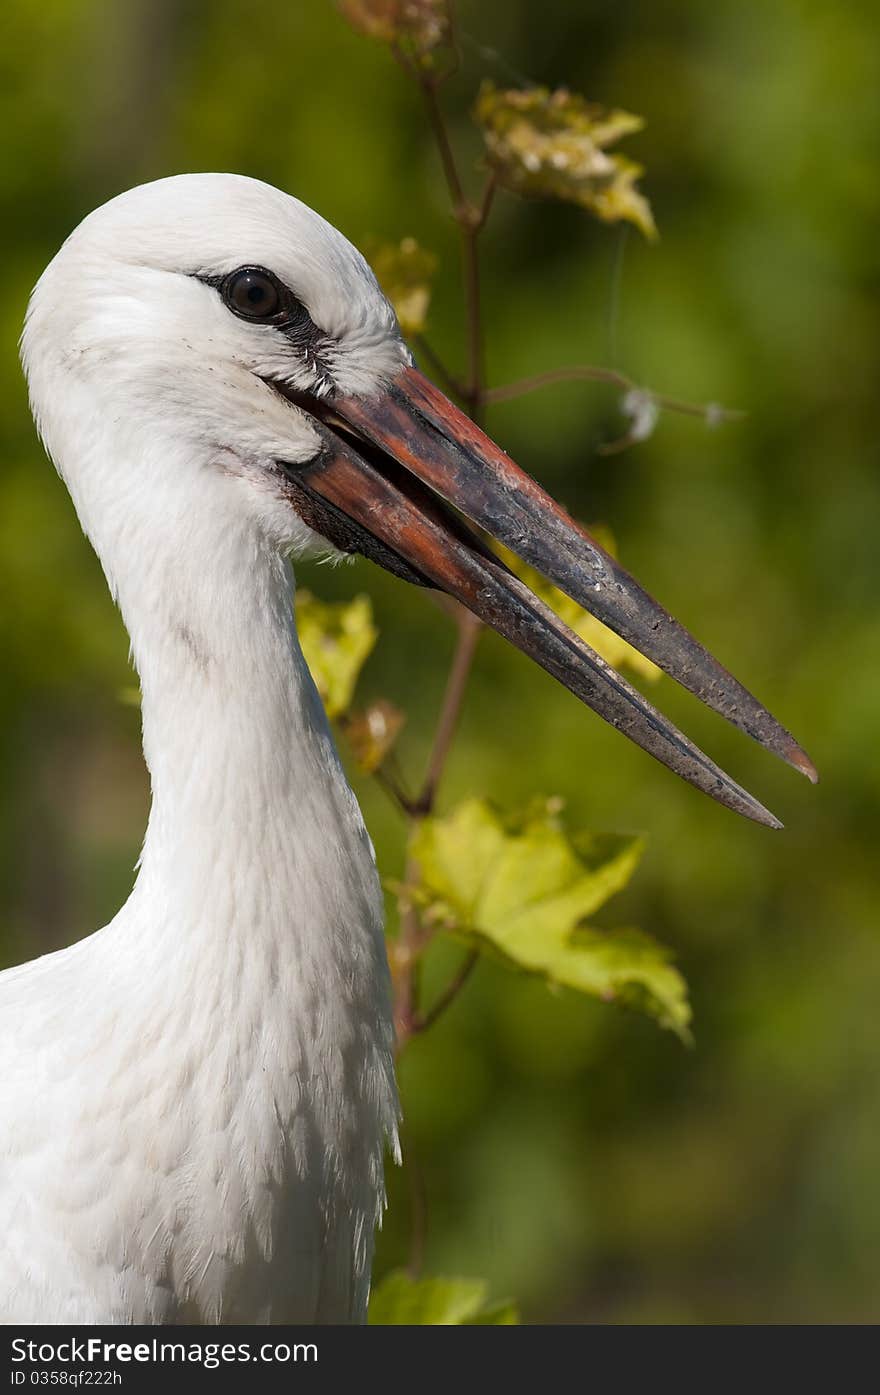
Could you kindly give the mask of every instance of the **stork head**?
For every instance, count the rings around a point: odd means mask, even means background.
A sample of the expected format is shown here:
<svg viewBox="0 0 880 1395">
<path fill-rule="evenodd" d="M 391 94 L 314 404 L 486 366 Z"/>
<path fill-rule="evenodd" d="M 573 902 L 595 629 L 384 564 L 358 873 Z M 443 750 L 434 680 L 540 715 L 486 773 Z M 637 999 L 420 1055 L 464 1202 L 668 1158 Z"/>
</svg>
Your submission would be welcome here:
<svg viewBox="0 0 880 1395">
<path fill-rule="evenodd" d="M 270 546 L 295 554 L 360 552 L 413 583 L 442 588 L 492 625 L 636 743 L 721 803 L 763 824 L 779 822 L 700 751 L 536 598 L 493 553 L 483 535 L 500 540 L 708 704 L 812 779 L 816 774 L 808 757 L 774 718 L 525 473 L 415 368 L 392 310 L 362 257 L 341 234 L 301 202 L 263 183 L 239 176 L 204 174 L 167 178 L 125 193 L 88 216 L 68 239 L 34 290 L 23 338 L 23 356 L 37 425 L 92 537 L 115 530 L 137 546 L 139 522 L 147 515 L 161 529 L 199 513 L 248 515 Z"/>
</svg>

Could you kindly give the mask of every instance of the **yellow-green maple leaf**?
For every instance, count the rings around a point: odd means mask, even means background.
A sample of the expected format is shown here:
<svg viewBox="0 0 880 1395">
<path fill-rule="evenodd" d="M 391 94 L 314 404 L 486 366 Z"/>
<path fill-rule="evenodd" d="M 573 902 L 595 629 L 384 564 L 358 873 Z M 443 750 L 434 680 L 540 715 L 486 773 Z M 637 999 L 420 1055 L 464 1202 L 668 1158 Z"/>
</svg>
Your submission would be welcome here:
<svg viewBox="0 0 880 1395">
<path fill-rule="evenodd" d="M 505 819 L 484 800 L 470 798 L 446 816 L 426 818 L 417 826 L 409 848 L 420 872 L 417 884 L 407 889 L 419 905 L 423 919 L 482 949 L 495 953 L 512 966 L 544 977 L 548 982 L 639 1008 L 687 1040 L 690 1017 L 686 986 L 665 947 L 637 929 L 602 930 L 584 923 L 629 881 L 643 848 L 639 838 L 567 833 L 553 805 L 536 806 L 521 816 Z"/>
<path fill-rule="evenodd" d="M 373 623 L 372 607 L 368 596 L 361 595 L 348 602 L 324 602 L 307 591 L 297 592 L 296 603 L 297 631 L 304 656 L 329 716 L 335 717 L 346 711 L 351 703 L 359 674 L 376 641 L 378 633 Z"/>
</svg>

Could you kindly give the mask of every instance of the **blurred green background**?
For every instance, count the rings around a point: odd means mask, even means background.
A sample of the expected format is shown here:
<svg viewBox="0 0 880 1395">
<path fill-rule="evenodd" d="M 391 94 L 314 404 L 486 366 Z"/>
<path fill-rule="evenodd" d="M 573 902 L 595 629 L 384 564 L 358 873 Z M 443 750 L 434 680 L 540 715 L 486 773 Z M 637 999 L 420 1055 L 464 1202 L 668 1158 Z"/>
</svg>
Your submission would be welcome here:
<svg viewBox="0 0 880 1395">
<path fill-rule="evenodd" d="M 564 795 L 574 825 L 646 833 L 647 859 L 604 923 L 637 924 L 672 945 L 693 992 L 696 1046 L 691 1052 L 646 1020 L 484 966 L 437 1029 L 411 1046 L 401 1068 L 410 1141 L 425 1171 L 430 1209 L 427 1269 L 488 1277 L 494 1294 L 518 1297 L 527 1321 L 620 1322 L 873 1321 L 878 1318 L 880 1234 L 880 943 L 877 840 L 880 835 L 877 376 L 879 50 L 875 7 L 866 0 L 583 0 L 464 0 L 465 69 L 446 94 L 467 171 L 479 158 L 467 111 L 481 76 L 561 84 L 644 115 L 648 126 L 626 146 L 642 163 L 662 238 L 653 247 L 567 208 L 500 197 L 483 248 L 492 383 L 565 363 L 610 361 L 659 391 L 746 408 L 746 420 L 717 430 L 667 413 L 649 442 L 607 459 L 595 447 L 624 430 L 613 390 L 591 385 L 563 385 L 492 411 L 491 431 L 579 515 L 612 525 L 628 565 L 770 705 L 808 747 L 823 775 L 816 791 L 663 680 L 656 700 L 788 824 L 775 835 L 710 804 L 616 735 L 493 636 L 483 642 L 440 807 L 475 792 L 516 804 L 538 792 Z M 330 2 L 277 0 L 6 0 L 0 70 L 3 267 L 0 482 L 0 957 L 10 963 L 61 945 L 108 920 L 129 890 L 148 803 L 136 712 L 117 698 L 131 682 L 125 634 L 66 497 L 33 434 L 15 348 L 29 288 L 63 237 L 94 204 L 139 181 L 182 170 L 227 169 L 263 177 L 301 196 L 358 242 L 413 234 L 442 259 L 430 335 L 447 359 L 460 361 L 461 303 L 456 238 L 418 98 L 382 48 L 350 32 Z M 408 708 L 402 759 L 414 774 L 423 766 L 453 640 L 448 621 L 420 595 L 363 564 L 307 574 L 306 584 L 328 598 L 368 589 L 383 633 L 360 688 Z M 354 777 L 385 873 L 401 873 L 401 824 L 381 791 Z M 395 1174 L 377 1273 L 407 1257 L 409 1213 L 405 1178 Z M 613 267 L 623 251 L 618 313 L 611 316 Z"/>
</svg>

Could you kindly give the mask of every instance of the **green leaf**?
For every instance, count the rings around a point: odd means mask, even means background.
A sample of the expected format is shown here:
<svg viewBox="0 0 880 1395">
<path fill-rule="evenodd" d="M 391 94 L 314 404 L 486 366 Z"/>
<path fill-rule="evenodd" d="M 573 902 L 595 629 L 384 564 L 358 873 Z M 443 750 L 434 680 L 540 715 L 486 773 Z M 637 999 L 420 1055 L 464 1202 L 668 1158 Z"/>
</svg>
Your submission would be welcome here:
<svg viewBox="0 0 880 1395">
<path fill-rule="evenodd" d="M 437 258 L 418 244 L 413 237 L 405 237 L 399 244 L 383 243 L 368 249 L 368 258 L 381 288 L 393 306 L 404 335 L 411 336 L 424 332 L 431 295 L 431 284 L 437 268 Z"/>
<path fill-rule="evenodd" d="M 643 171 L 639 165 L 619 154 L 609 154 L 606 147 L 643 127 L 641 118 L 620 110 L 608 111 L 563 88 L 552 91 L 542 87 L 502 90 L 485 80 L 476 99 L 475 118 L 482 129 L 489 161 L 500 183 L 523 196 L 556 198 L 580 205 L 605 222 L 630 221 L 649 239 L 656 237 L 656 228 L 649 202 L 635 186 Z"/>
<path fill-rule="evenodd" d="M 416 899 L 425 920 L 518 969 L 543 977 L 550 985 L 566 987 L 642 1010 L 687 1041 L 690 1012 L 685 982 L 666 948 L 638 929 L 602 930 L 584 922 L 629 882 L 644 849 L 640 838 L 584 833 L 569 836 L 559 819 L 559 802 L 547 802 L 506 820 L 486 801 L 471 798 L 444 817 L 423 819 L 412 836 L 409 850 L 419 869 L 419 881 L 406 891 Z"/>
<path fill-rule="evenodd" d="M 395 1271 L 389 1275 L 374 1289 L 370 1300 L 368 1321 L 372 1325 L 509 1325 L 520 1322 L 516 1306 L 509 1302 L 487 1304 L 487 1286 L 482 1280 L 439 1278 L 414 1279 L 404 1271 Z"/>
<path fill-rule="evenodd" d="M 303 653 L 328 714 L 332 718 L 346 711 L 351 703 L 359 674 L 376 641 L 378 633 L 373 623 L 372 608 L 369 598 L 363 595 L 346 602 L 323 602 L 305 590 L 296 596 L 296 619 L 299 638 Z"/>
<path fill-rule="evenodd" d="M 511 570 L 574 631 L 615 669 L 626 667 L 643 679 L 653 682 L 659 679 L 661 671 L 653 662 L 593 616 L 508 549 L 496 545 L 497 550 Z M 592 526 L 589 531 L 596 542 L 612 556 L 617 557 L 615 541 L 609 529 Z"/>
</svg>

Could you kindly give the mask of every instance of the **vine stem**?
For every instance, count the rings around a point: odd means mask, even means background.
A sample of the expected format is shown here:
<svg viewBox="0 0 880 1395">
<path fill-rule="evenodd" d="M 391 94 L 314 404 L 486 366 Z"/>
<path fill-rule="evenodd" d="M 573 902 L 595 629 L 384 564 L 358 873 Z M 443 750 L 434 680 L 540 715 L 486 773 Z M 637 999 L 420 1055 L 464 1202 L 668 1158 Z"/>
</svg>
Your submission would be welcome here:
<svg viewBox="0 0 880 1395">
<path fill-rule="evenodd" d="M 461 231 L 468 332 L 468 367 L 465 400 L 473 418 L 481 425 L 484 417 L 486 401 L 485 388 L 484 339 L 482 324 L 480 269 L 478 250 L 478 237 L 490 213 L 496 187 L 495 174 L 490 171 L 480 205 L 463 206 L 458 218 Z"/>
<path fill-rule="evenodd" d="M 486 391 L 485 398 L 488 403 L 499 403 L 513 400 L 550 385 L 572 381 L 585 380 L 608 383 L 623 389 L 633 386 L 632 382 L 624 375 L 617 370 L 592 365 L 577 365 L 571 367 L 548 370 Z"/>
<path fill-rule="evenodd" d="M 480 268 L 477 242 L 490 213 L 496 187 L 495 174 L 490 171 L 480 204 L 475 204 L 466 197 L 458 170 L 438 92 L 440 81 L 434 74 L 420 70 L 416 74 L 440 156 L 452 204 L 453 215 L 459 227 L 462 255 L 466 316 L 467 375 L 465 384 L 458 385 L 459 392 L 474 419 L 480 422 L 484 414 L 485 402 L 484 339 L 482 323 Z"/>
<path fill-rule="evenodd" d="M 467 954 L 460 967 L 428 1011 L 416 1017 L 413 1024 L 413 1032 L 422 1033 L 432 1027 L 456 997 L 467 981 L 479 961 L 479 951 L 473 950 Z"/>
<path fill-rule="evenodd" d="M 413 63 L 398 51 L 395 56 L 415 79 L 423 97 L 451 201 L 453 216 L 460 230 L 465 306 L 467 370 L 465 382 L 460 382 L 443 369 L 443 376 L 478 423 L 484 418 L 486 401 L 480 271 L 478 239 L 491 211 L 496 185 L 494 173 L 490 172 L 479 204 L 467 198 L 457 164 L 438 91 L 452 70 L 439 74 Z M 460 716 L 482 626 L 480 621 L 462 606 L 454 606 L 457 641 L 438 718 L 429 761 L 421 791 L 414 802 L 400 803 L 408 820 L 409 839 L 420 821 L 432 814 Z M 474 968 L 476 955 L 450 981 L 428 1013 L 422 1014 L 419 1007 L 421 954 L 434 933 L 423 925 L 416 904 L 404 900 L 400 932 L 391 954 L 396 997 L 394 1007 L 398 1053 L 411 1037 L 431 1025 L 458 995 Z M 404 876 L 404 886 L 414 886 L 419 871 L 414 860 L 409 857 Z M 428 353 L 438 366 L 435 354 Z"/>
<path fill-rule="evenodd" d="M 545 371 L 498 387 L 486 389 L 483 394 L 484 403 L 495 404 L 513 400 L 553 384 L 574 381 L 597 381 L 613 385 L 624 391 L 640 389 L 634 380 L 618 370 L 598 365 L 579 364 Z M 712 424 L 743 419 L 746 414 L 742 410 L 723 407 L 715 403 L 699 404 L 644 389 L 659 407 L 682 414 L 701 418 Z"/>
<path fill-rule="evenodd" d="M 459 222 L 469 207 L 458 171 L 456 162 L 438 93 L 441 80 L 432 71 L 416 67 L 415 74 L 424 99 L 429 120 L 441 160 L 444 174 L 452 200 L 454 216 Z"/>
<path fill-rule="evenodd" d="M 464 400 L 467 394 L 467 386 L 447 368 L 424 335 L 420 334 L 415 336 L 415 342 L 419 350 L 431 365 L 434 371 L 442 380 L 446 388 L 455 396 Z"/>
<path fill-rule="evenodd" d="M 430 759 L 422 789 L 414 805 L 410 805 L 408 835 L 410 839 L 419 822 L 432 813 L 460 715 L 482 624 L 468 611 L 460 606 L 457 618 L 458 638 L 436 727 Z M 405 900 L 403 908 L 400 933 L 392 951 L 392 965 L 396 988 L 394 1010 L 398 1053 L 411 1037 L 424 1030 L 428 1024 L 419 1007 L 420 968 L 421 954 L 432 933 L 422 925 L 416 905 L 410 900 Z M 456 977 L 441 995 L 445 1009 L 464 985 L 469 974 L 462 978 Z M 418 873 L 417 861 L 410 857 L 407 861 L 404 876 L 404 886 L 414 886 Z M 431 1022 L 440 1015 L 432 1009 Z"/>
<path fill-rule="evenodd" d="M 437 792 L 454 737 L 482 625 L 472 613 L 462 607 L 457 618 L 458 628 L 458 639 L 449 674 L 435 734 L 433 746 L 423 787 L 415 806 L 416 816 L 423 816 L 431 812 L 434 806 Z"/>
</svg>

